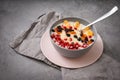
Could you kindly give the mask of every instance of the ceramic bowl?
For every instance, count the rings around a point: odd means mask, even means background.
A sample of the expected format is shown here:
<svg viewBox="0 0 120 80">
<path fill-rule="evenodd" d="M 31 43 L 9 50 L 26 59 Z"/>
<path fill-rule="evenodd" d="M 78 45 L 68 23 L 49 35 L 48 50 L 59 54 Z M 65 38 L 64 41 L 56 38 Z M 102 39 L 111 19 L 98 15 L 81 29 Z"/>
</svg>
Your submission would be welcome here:
<svg viewBox="0 0 120 80">
<path fill-rule="evenodd" d="M 61 55 L 66 57 L 75 58 L 83 55 L 89 51 L 92 46 L 93 46 L 96 41 L 97 37 L 97 31 L 96 29 L 92 24 L 91 29 L 93 31 L 94 35 L 94 42 L 86 48 L 80 49 L 72 49 L 74 50 L 68 49 L 61 47 L 55 43 L 51 37 L 50 38 L 52 43 L 54 47 Z M 49 32 L 49 36 L 51 36 L 51 32 L 53 32 L 50 30 L 54 29 L 52 28 L 59 24 L 63 22 L 64 20 L 73 21 L 73 22 L 78 21 L 82 24 L 85 25 L 89 24 L 90 23 L 85 20 L 80 18 L 71 17 L 67 17 L 69 18 L 64 18 L 57 21 L 51 26 Z"/>
</svg>

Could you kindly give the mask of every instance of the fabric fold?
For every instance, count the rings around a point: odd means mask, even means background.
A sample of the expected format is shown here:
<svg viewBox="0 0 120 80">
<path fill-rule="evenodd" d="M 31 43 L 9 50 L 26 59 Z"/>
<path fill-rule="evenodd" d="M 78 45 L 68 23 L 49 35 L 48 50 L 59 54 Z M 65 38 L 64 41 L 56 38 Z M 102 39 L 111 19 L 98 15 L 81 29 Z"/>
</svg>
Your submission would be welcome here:
<svg viewBox="0 0 120 80">
<path fill-rule="evenodd" d="M 25 31 L 21 34 L 16 37 L 11 43 L 10 41 L 10 45 L 9 43 L 10 47 L 11 47 L 17 52 L 21 54 L 35 59 L 40 60 L 48 64 L 49 65 L 54 67 L 60 70 L 60 67 L 55 65 L 56 64 L 51 63 L 42 53 L 41 49 L 40 48 L 40 41 L 43 34 L 46 30 L 47 29 L 57 20 L 61 18 L 61 15 L 60 14 L 53 11 L 46 14 L 42 14 L 41 17 L 40 15 L 38 19 L 31 24 L 30 28 Z"/>
</svg>

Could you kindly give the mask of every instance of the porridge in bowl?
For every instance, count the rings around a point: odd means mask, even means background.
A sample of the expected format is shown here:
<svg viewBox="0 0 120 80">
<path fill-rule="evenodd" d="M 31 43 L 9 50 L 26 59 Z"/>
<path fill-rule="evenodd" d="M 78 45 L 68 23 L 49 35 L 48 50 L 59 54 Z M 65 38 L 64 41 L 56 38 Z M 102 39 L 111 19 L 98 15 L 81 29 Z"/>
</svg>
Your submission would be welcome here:
<svg viewBox="0 0 120 80">
<path fill-rule="evenodd" d="M 94 42 L 94 34 L 90 27 L 84 28 L 86 29 L 80 30 L 84 27 L 85 27 L 84 25 L 79 22 L 81 21 L 73 21 L 75 22 L 71 21 L 65 20 L 63 22 L 57 25 L 51 29 L 51 37 L 52 39 L 55 43 L 56 44 L 61 47 L 64 48 L 72 50 L 81 49 L 82 49 L 86 48 Z"/>
</svg>

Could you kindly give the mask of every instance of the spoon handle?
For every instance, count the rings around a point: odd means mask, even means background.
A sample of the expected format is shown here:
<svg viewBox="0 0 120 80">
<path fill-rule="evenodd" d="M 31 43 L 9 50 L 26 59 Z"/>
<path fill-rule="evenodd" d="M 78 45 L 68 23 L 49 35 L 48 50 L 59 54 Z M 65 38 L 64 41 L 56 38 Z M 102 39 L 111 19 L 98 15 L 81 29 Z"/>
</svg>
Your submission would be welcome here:
<svg viewBox="0 0 120 80">
<path fill-rule="evenodd" d="M 83 27 L 85 28 L 94 24 L 108 17 L 114 13 L 118 10 L 118 7 L 116 6 L 114 6 L 110 11 L 99 18 L 86 26 L 87 27 Z"/>
</svg>

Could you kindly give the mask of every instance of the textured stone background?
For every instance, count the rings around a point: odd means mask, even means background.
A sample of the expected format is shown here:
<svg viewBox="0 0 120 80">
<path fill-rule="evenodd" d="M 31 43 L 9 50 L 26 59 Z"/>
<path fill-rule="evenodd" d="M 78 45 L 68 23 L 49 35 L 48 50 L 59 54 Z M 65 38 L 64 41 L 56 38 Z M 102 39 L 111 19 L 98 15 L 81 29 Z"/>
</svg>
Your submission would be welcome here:
<svg viewBox="0 0 120 80">
<path fill-rule="evenodd" d="M 116 5 L 120 8 L 120 1 L 118 0 L 67 0 L 56 1 L 54 0 L 22 0 L 18 1 L 16 0 L 0 0 L 0 80 L 61 80 L 62 76 L 60 71 L 38 61 L 32 60 L 30 59 L 15 53 L 8 45 L 8 44 L 14 37 L 15 36 L 20 33 L 24 30 L 28 28 L 29 28 L 30 24 L 40 15 L 46 12 L 53 10 L 61 13 L 68 16 L 74 16 L 78 17 L 83 18 L 88 21 L 91 22 L 102 15 L 108 11 L 115 5 Z M 119 11 L 110 17 L 96 24 L 95 25 L 97 29 L 99 34 L 102 36 L 104 43 L 104 49 L 105 55 L 109 57 L 114 63 L 113 65 L 119 66 L 120 64 L 120 16 L 120 9 Z M 116 78 L 117 76 L 116 80 L 119 80 L 120 78 L 119 76 L 120 74 L 118 71 L 120 71 L 120 67 L 113 70 L 117 72 L 115 74 L 111 71 L 111 75 L 108 75 L 114 77 L 114 74 Z M 103 67 L 107 66 L 108 67 L 110 66 L 108 65 L 104 65 L 103 63 Z M 109 80 L 109 78 L 105 78 L 104 80 Z M 95 78 L 91 80 L 96 80 L 96 78 Z M 104 75 L 104 70 L 103 73 Z M 99 79 L 102 80 L 104 79 Z"/>
</svg>

